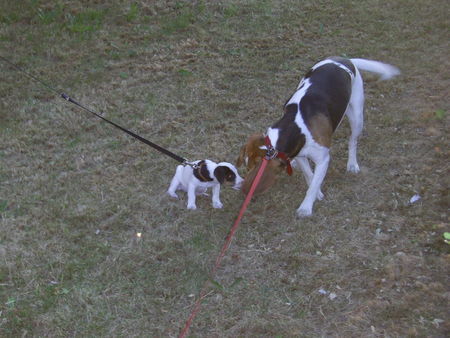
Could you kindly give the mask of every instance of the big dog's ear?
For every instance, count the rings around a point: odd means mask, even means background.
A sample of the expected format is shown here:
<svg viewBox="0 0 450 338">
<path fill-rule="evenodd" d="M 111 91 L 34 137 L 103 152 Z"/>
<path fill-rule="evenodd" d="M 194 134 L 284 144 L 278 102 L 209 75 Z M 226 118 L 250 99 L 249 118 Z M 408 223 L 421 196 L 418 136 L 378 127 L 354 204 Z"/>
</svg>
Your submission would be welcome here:
<svg viewBox="0 0 450 338">
<path fill-rule="evenodd" d="M 253 169 L 262 159 L 265 156 L 267 148 L 265 145 L 264 134 L 254 134 L 249 137 L 247 144 L 247 162 L 246 164 L 248 169 Z"/>
<path fill-rule="evenodd" d="M 265 141 L 264 140 L 264 134 L 252 134 L 248 139 L 245 145 L 241 146 L 240 154 L 236 162 L 236 166 L 239 167 L 245 162 L 247 169 L 253 169 L 266 153 L 266 149 L 264 145 Z"/>
</svg>

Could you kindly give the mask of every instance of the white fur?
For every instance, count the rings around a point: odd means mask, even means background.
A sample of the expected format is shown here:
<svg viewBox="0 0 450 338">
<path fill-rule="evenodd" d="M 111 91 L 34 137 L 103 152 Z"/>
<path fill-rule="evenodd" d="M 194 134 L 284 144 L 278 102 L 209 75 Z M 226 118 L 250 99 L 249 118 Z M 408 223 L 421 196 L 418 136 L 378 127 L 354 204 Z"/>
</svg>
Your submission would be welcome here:
<svg viewBox="0 0 450 338">
<path fill-rule="evenodd" d="M 273 128 L 268 128 L 267 132 L 267 136 L 268 136 L 271 142 L 271 145 L 276 145 L 278 140 L 279 134 L 279 129 Z M 265 147 L 264 145 L 265 149 L 267 149 L 266 145 Z M 263 148 L 261 147 L 260 147 L 261 149 Z"/>
<path fill-rule="evenodd" d="M 291 103 L 298 103 L 300 100 L 305 94 L 307 90 L 310 86 L 311 84 L 309 79 L 302 79 L 299 84 L 297 88 L 297 91 L 295 92 L 287 103 L 286 105 L 290 104 Z"/>
<path fill-rule="evenodd" d="M 174 198 L 179 198 L 175 191 L 182 190 L 187 192 L 188 196 L 187 209 L 196 210 L 196 195 L 207 194 L 206 192 L 208 188 L 212 188 L 212 204 L 214 208 L 222 208 L 223 206 L 220 200 L 220 187 L 221 185 L 214 175 L 214 170 L 219 166 L 225 166 L 231 169 L 235 173 L 236 177 L 235 183 L 232 189 L 239 189 L 243 180 L 239 175 L 235 166 L 227 162 L 216 163 L 209 160 L 205 160 L 208 171 L 213 181 L 203 182 L 196 178 L 193 172 L 193 168 L 188 165 L 178 165 L 175 174 L 172 179 L 170 186 L 167 193 Z M 196 164 L 200 162 L 200 160 L 191 163 Z"/>
<path fill-rule="evenodd" d="M 353 78 L 354 75 L 352 71 L 344 65 L 336 61 L 330 59 L 326 59 L 318 63 L 312 67 L 312 70 L 314 70 L 326 64 L 333 64 L 337 66 L 345 71 Z"/>
<path fill-rule="evenodd" d="M 351 59 L 356 69 L 354 76 L 352 72 L 345 66 L 333 60 L 328 59 L 320 62 L 313 67 L 314 70 L 325 64 L 330 63 L 336 64 L 351 75 L 352 83 L 352 93 L 345 114 L 349 119 L 351 130 L 351 134 L 348 147 L 349 151 L 349 156 L 347 164 L 347 170 L 356 174 L 360 170 L 357 161 L 357 140 L 363 128 L 363 116 L 364 96 L 363 81 L 358 68 L 365 71 L 376 73 L 380 75 L 380 80 L 385 80 L 401 73 L 396 67 L 376 61 L 361 59 Z M 296 114 L 295 123 L 300 127 L 302 132 L 305 136 L 305 144 L 299 153 L 293 160 L 294 167 L 301 170 L 309 187 L 305 197 L 297 210 L 298 217 L 311 216 L 313 205 L 316 199 L 322 200 L 323 196 L 320 188 L 326 174 L 330 159 L 329 148 L 319 144 L 314 140 L 303 119 L 300 111 Z M 301 79 L 299 86 L 300 89 L 296 92 L 288 103 L 292 102 L 299 103 L 310 84 L 308 83 L 309 79 Z M 269 128 L 267 134 L 271 141 L 275 145 L 278 138 L 278 130 Z M 315 170 L 313 172 L 308 161 L 311 160 L 315 165 Z"/>
<path fill-rule="evenodd" d="M 357 69 L 361 70 L 366 71 L 381 75 L 379 80 L 386 80 L 400 74 L 400 70 L 397 67 L 377 61 L 370 60 L 357 58 L 350 59 Z"/>
</svg>

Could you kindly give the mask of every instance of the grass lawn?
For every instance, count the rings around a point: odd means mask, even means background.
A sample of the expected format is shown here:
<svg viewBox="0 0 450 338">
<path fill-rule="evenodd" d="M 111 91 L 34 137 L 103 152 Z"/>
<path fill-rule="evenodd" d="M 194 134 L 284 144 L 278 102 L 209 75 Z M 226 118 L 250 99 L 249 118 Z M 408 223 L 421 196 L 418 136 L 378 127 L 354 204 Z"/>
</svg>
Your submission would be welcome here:
<svg viewBox="0 0 450 338">
<path fill-rule="evenodd" d="M 271 191 L 253 199 L 189 332 L 194 337 L 444 337 L 450 335 L 450 246 L 443 241 L 443 232 L 449 232 L 449 126 L 450 48 L 448 40 L 450 3 L 444 0 L 352 1 L 285 0 L 165 1 L 0 0 L 0 54 L 104 116 L 187 158 L 234 162 L 249 134 L 263 132 L 282 115 L 282 105 L 293 92 L 302 76 L 315 62 L 332 55 L 369 58 L 399 66 L 403 74 L 391 81 L 379 82 L 369 74 L 363 74 L 366 89 L 365 128 L 359 144 L 360 175 L 346 173 L 348 124 L 345 120 L 334 136 L 330 167 L 322 189 L 326 199 L 315 203 L 313 217 L 296 220 L 295 211 L 307 191 L 302 174 L 281 175 Z M 212 209 L 210 197 L 198 197 L 196 211 L 186 211 L 186 195 L 175 201 L 165 194 L 177 163 L 65 101 L 0 60 L 0 337 L 177 337 L 211 269 L 245 196 L 227 187 L 222 190 L 223 210 Z M 410 204 L 414 194 L 421 198 Z"/>
</svg>

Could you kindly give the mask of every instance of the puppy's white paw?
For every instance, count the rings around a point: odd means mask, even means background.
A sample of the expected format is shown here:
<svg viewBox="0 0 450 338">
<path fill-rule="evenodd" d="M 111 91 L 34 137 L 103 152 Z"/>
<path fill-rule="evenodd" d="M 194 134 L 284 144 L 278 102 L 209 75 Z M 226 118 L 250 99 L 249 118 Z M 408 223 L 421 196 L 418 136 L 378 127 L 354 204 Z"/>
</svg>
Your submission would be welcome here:
<svg viewBox="0 0 450 338">
<path fill-rule="evenodd" d="M 196 210 L 197 208 L 195 204 L 193 205 L 189 205 L 188 204 L 187 209 L 192 210 Z"/>
<path fill-rule="evenodd" d="M 213 202 L 213 207 L 215 208 L 219 208 L 217 209 L 223 208 L 223 204 L 220 202 Z"/>
<path fill-rule="evenodd" d="M 347 166 L 347 171 L 353 173 L 358 173 L 360 170 L 359 165 L 356 163 L 348 163 Z"/>
</svg>

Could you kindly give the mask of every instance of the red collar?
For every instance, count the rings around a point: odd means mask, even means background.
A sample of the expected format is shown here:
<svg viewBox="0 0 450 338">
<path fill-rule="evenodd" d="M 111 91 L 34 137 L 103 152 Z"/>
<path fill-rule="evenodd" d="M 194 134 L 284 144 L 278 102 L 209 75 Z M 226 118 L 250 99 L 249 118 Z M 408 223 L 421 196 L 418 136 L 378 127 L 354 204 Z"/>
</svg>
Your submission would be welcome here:
<svg viewBox="0 0 450 338">
<path fill-rule="evenodd" d="M 288 175 L 292 175 L 293 169 L 292 171 L 291 161 L 289 157 L 288 157 L 286 153 L 278 151 L 272 146 L 270 139 L 267 135 L 265 138 L 265 144 L 267 148 L 267 151 L 266 156 L 268 159 L 279 158 L 284 161 L 286 162 L 286 170 Z"/>
</svg>

